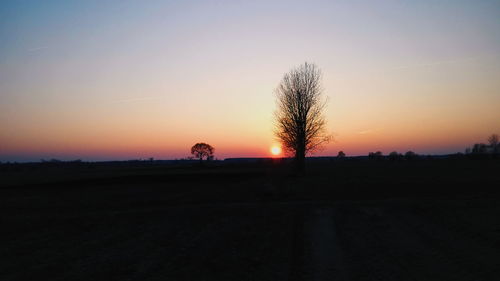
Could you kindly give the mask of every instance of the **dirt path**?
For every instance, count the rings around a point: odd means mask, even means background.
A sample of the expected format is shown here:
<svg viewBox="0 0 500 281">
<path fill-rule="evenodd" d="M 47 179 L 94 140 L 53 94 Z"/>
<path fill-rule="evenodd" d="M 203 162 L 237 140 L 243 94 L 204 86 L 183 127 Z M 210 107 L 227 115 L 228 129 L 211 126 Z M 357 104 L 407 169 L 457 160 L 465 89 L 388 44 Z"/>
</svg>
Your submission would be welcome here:
<svg viewBox="0 0 500 281">
<path fill-rule="evenodd" d="M 333 213 L 333 208 L 318 208 L 313 210 L 310 218 L 306 220 L 304 224 L 305 241 L 305 261 L 305 269 L 309 276 L 310 280 L 320 281 L 327 280 L 347 280 L 342 260 L 342 254 L 337 237 Z"/>
</svg>

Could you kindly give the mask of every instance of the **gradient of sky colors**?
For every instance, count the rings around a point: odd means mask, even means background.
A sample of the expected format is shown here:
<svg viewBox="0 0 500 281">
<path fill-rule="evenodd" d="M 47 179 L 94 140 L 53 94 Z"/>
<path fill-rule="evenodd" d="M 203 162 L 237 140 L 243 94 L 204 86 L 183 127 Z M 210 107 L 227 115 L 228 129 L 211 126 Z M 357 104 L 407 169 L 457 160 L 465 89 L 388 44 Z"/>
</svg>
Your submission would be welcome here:
<svg viewBox="0 0 500 281">
<path fill-rule="evenodd" d="M 286 71 L 305 61 L 314 62 L 322 69 L 325 95 L 329 97 L 327 116 L 329 127 L 336 139 L 317 155 L 335 155 L 341 149 L 348 155 L 365 155 L 370 151 L 414 151 L 418 153 L 448 153 L 462 151 L 472 143 L 484 141 L 490 133 L 500 133 L 500 1 L 112 1 L 1 1 L 0 7 L 0 161 L 24 161 L 48 158 L 97 160 L 147 158 L 171 159 L 189 156 L 190 146 L 200 141 L 214 145 L 217 158 L 270 156 L 270 147 L 276 143 L 272 129 L 273 112 L 275 107 L 273 91 Z"/>
</svg>

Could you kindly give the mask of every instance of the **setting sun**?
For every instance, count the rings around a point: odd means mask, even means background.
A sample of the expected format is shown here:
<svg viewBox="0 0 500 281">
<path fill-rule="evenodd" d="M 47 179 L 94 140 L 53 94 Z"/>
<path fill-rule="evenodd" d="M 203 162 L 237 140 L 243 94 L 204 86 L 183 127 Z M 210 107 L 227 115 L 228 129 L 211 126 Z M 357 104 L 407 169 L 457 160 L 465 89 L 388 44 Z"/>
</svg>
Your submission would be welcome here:
<svg viewBox="0 0 500 281">
<path fill-rule="evenodd" d="M 278 146 L 274 146 L 271 149 L 272 156 L 273 155 L 277 156 L 277 155 L 281 154 L 281 148 Z"/>
</svg>

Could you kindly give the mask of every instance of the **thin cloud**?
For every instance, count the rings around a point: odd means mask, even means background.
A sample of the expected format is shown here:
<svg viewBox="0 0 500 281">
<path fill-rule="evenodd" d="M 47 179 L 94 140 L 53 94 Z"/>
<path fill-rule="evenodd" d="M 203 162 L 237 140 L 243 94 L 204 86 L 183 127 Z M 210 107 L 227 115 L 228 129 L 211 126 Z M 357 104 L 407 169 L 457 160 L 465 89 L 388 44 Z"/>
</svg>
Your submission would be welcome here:
<svg viewBox="0 0 500 281">
<path fill-rule="evenodd" d="M 48 49 L 48 46 L 39 46 L 41 47 L 37 47 L 29 49 L 28 48 L 28 52 L 33 52 L 40 51 L 46 49 Z"/>
<path fill-rule="evenodd" d="M 362 135 L 375 133 L 376 131 L 377 133 L 378 129 L 366 129 L 368 130 L 364 130 L 357 133 L 361 135 Z"/>
<path fill-rule="evenodd" d="M 465 58 L 461 59 L 449 60 L 438 61 L 427 63 L 409 65 L 392 68 L 392 70 L 401 70 L 415 68 L 421 68 L 434 66 L 438 65 L 451 64 L 462 63 L 476 60 L 477 59 L 473 57 L 471 58 Z"/>
<path fill-rule="evenodd" d="M 123 99 L 112 101 L 111 103 L 115 104 L 116 103 L 126 103 L 139 102 L 153 100 L 158 99 L 158 97 L 145 97 L 141 98 L 137 98 Z"/>
</svg>

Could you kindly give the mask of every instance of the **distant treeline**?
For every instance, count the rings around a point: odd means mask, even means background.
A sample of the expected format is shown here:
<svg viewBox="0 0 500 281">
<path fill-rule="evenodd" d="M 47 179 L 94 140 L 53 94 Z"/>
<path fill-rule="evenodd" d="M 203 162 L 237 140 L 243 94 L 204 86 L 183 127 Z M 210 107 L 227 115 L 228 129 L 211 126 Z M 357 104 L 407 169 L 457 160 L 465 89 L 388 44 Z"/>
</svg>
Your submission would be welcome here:
<svg viewBox="0 0 500 281">
<path fill-rule="evenodd" d="M 0 167 L 10 166 L 37 167 L 87 167 L 91 168 L 95 167 L 112 166 L 123 166 L 121 167 L 129 166 L 133 167 L 140 166 L 148 166 L 171 165 L 186 165 L 197 164 L 198 160 L 179 159 L 173 160 L 156 160 L 152 158 L 147 159 L 118 160 L 114 161 L 87 161 L 79 159 L 74 160 L 70 160 L 50 159 L 48 160 L 42 159 L 36 162 L 13 162 L 9 161 L 5 162 L 0 162 Z M 220 160 L 213 160 L 212 162 L 216 163 L 221 162 Z"/>
<path fill-rule="evenodd" d="M 386 156 L 385 157 L 381 151 L 376 151 L 378 152 L 370 152 L 368 155 L 368 159 L 373 160 L 377 160 L 386 159 L 395 161 L 396 160 L 412 160 L 428 158 L 428 156 L 421 156 L 416 153 L 412 151 L 407 151 L 407 152 L 403 154 L 399 153 L 396 151 L 391 152 Z"/>
<path fill-rule="evenodd" d="M 470 147 L 466 148 L 465 154 L 459 152 L 459 153 L 447 155 L 444 157 L 449 158 L 462 158 L 477 159 L 500 158 L 500 149 L 499 136 L 496 134 L 492 134 L 488 139 L 488 143 L 477 143 Z M 426 155 L 419 155 L 412 151 L 409 151 L 403 154 L 393 151 L 387 155 L 383 155 L 381 151 L 371 152 L 368 155 L 368 159 L 373 160 L 381 160 L 385 159 L 390 160 L 409 160 L 424 159 L 435 158 L 434 156 Z M 337 157 L 342 158 L 346 156 L 341 150 Z"/>
<path fill-rule="evenodd" d="M 488 143 L 487 144 L 483 143 L 477 143 L 475 144 L 471 147 L 466 148 L 465 153 L 468 155 L 472 155 L 481 156 L 479 155 L 488 156 L 498 156 L 499 153 L 500 155 L 500 147 L 499 138 L 498 134 L 493 134 L 487 139 Z"/>
</svg>

